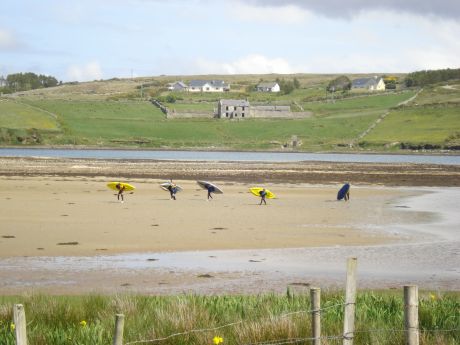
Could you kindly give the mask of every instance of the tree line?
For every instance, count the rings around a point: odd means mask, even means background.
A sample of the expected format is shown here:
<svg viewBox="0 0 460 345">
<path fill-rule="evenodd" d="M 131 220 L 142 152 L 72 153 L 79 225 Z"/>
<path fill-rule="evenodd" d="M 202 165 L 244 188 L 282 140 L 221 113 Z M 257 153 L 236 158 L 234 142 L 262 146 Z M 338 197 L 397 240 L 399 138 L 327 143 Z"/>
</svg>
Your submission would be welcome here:
<svg viewBox="0 0 460 345">
<path fill-rule="evenodd" d="M 460 79 L 460 69 L 449 69 L 431 70 L 426 70 L 413 72 L 408 74 L 405 79 L 405 85 L 408 87 L 426 86 L 427 85 L 456 79 Z"/>
<path fill-rule="evenodd" d="M 0 92 L 7 93 L 37 89 L 50 87 L 57 86 L 63 83 L 58 81 L 54 76 L 38 75 L 31 72 L 26 73 L 21 73 L 9 74 L 5 79 L 2 75 L 0 78 Z"/>
</svg>

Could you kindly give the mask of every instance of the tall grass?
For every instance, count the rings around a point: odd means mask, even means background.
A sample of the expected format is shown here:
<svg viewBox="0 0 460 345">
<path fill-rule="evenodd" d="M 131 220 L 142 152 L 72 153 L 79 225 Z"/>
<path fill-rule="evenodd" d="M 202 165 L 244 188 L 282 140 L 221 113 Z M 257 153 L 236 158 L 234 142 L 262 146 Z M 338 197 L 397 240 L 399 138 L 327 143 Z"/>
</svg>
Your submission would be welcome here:
<svg viewBox="0 0 460 345">
<path fill-rule="evenodd" d="M 86 344 L 91 345 L 110 344 L 113 334 L 115 313 L 125 314 L 124 343 L 142 340 L 168 338 L 154 344 L 211 344 L 213 336 L 221 336 L 226 344 L 254 344 L 268 341 L 310 337 L 310 300 L 308 294 L 293 294 L 289 292 L 285 295 L 270 294 L 254 296 L 209 296 L 191 295 L 169 296 L 140 296 L 132 295 L 110 296 L 48 296 L 36 295 L 13 297 L 0 297 L 0 345 L 14 344 L 14 333 L 11 327 L 13 303 L 25 304 L 29 344 L 36 345 Z M 404 344 L 403 319 L 404 307 L 402 293 L 390 292 L 364 292 L 357 295 L 356 344 Z M 435 297 L 422 293 L 419 309 L 421 336 L 421 344 L 458 344 L 460 340 L 460 302 L 458 294 L 453 293 Z M 343 293 L 330 292 L 322 295 L 322 325 L 323 335 L 340 336 L 342 332 L 343 312 Z M 323 344 L 337 344 L 338 340 L 323 340 Z M 210 329 L 223 327 L 217 330 L 187 332 L 193 330 Z M 186 334 L 169 337 L 182 331 Z"/>
</svg>

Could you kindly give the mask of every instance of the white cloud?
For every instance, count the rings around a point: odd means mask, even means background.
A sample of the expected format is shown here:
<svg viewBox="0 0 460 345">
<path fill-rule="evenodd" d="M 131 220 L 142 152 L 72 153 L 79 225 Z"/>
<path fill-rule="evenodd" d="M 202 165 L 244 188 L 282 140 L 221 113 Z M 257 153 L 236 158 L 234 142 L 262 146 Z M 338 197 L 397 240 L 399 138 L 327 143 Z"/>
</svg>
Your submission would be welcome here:
<svg viewBox="0 0 460 345">
<path fill-rule="evenodd" d="M 20 44 L 16 37 L 10 32 L 6 30 L 2 29 L 0 29 L 0 50 L 6 50 L 4 51 L 11 50 L 15 50 L 19 48 Z"/>
<path fill-rule="evenodd" d="M 73 81 L 90 81 L 95 80 L 102 79 L 103 75 L 101 68 L 98 62 L 93 61 L 86 64 L 82 66 L 74 65 L 69 66 L 67 73 L 67 79 Z"/>
<path fill-rule="evenodd" d="M 230 62 L 219 62 L 202 59 L 196 60 L 195 67 L 199 73 L 208 74 L 267 74 L 271 73 L 282 74 L 287 74 L 296 72 L 294 67 L 286 60 L 282 58 L 273 58 L 271 59 L 265 56 L 258 54 L 252 54 Z"/>
<path fill-rule="evenodd" d="M 270 6 L 259 7 L 245 3 L 235 2 L 229 9 L 231 12 L 231 17 L 250 22 L 256 22 L 267 23 L 274 25 L 281 23 L 285 24 L 285 23 L 289 24 L 300 23 L 304 22 L 311 17 L 310 13 L 294 5 L 287 5 L 282 7 Z"/>
</svg>

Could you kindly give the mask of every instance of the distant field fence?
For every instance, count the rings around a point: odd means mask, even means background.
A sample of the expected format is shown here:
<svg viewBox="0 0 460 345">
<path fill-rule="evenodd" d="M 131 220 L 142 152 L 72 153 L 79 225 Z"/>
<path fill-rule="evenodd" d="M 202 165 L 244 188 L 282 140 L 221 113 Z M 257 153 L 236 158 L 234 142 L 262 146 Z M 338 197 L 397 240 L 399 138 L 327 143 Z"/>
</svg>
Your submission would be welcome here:
<svg viewBox="0 0 460 345">
<path fill-rule="evenodd" d="M 357 258 L 348 258 L 347 263 L 347 272 L 345 294 L 345 302 L 321 308 L 321 288 L 310 288 L 311 309 L 292 312 L 279 315 L 277 319 L 285 318 L 295 314 L 311 314 L 311 337 L 301 338 L 278 339 L 256 343 L 248 343 L 243 345 L 280 345 L 285 344 L 308 343 L 314 345 L 321 345 L 322 340 L 328 343 L 335 342 L 345 345 L 353 345 L 355 334 L 360 333 L 404 333 L 405 345 L 419 345 L 420 336 L 418 310 L 419 305 L 418 292 L 418 286 L 413 285 L 404 286 L 404 324 L 401 329 L 374 329 L 355 331 L 356 285 Z M 124 314 L 115 314 L 115 325 L 112 345 L 128 345 L 158 343 L 177 337 L 189 335 L 195 333 L 207 333 L 241 324 L 245 321 L 237 321 L 212 328 L 194 329 L 176 333 L 160 338 L 139 340 L 123 343 L 124 319 Z M 321 314 L 335 308 L 344 308 L 343 334 L 334 335 L 321 335 Z M 22 304 L 15 304 L 13 308 L 13 314 L 15 326 L 16 345 L 27 345 L 26 322 L 25 310 Z M 422 330 L 424 332 L 460 332 L 460 327 L 453 329 Z"/>
</svg>

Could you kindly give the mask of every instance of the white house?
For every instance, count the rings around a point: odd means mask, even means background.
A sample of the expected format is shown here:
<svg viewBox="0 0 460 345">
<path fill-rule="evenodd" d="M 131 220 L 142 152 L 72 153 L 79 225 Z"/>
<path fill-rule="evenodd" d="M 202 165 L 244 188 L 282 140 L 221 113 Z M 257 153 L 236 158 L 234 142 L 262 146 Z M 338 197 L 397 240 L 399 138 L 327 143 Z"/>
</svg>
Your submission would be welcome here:
<svg viewBox="0 0 460 345">
<path fill-rule="evenodd" d="M 256 88 L 258 92 L 274 92 L 272 93 L 280 92 L 280 87 L 278 83 L 274 82 L 262 82 L 258 84 Z"/>
<path fill-rule="evenodd" d="M 362 78 L 356 79 L 352 81 L 352 89 L 362 89 L 372 91 L 384 91 L 385 89 L 385 84 L 383 78 L 375 76 L 376 77 L 366 78 Z"/>
<path fill-rule="evenodd" d="M 229 91 L 231 87 L 222 80 L 191 80 L 189 86 L 188 91 L 193 92 L 220 92 Z"/>
</svg>

